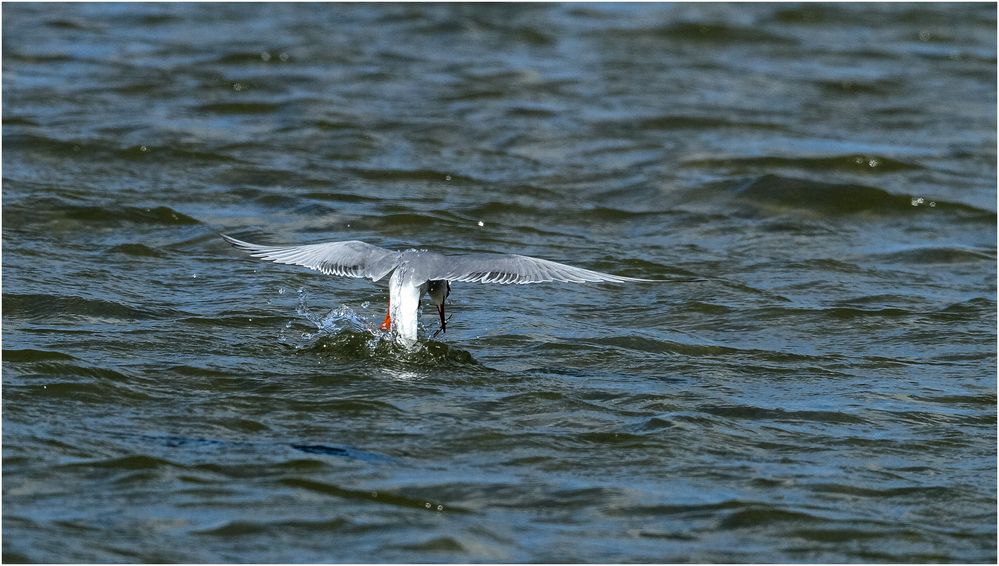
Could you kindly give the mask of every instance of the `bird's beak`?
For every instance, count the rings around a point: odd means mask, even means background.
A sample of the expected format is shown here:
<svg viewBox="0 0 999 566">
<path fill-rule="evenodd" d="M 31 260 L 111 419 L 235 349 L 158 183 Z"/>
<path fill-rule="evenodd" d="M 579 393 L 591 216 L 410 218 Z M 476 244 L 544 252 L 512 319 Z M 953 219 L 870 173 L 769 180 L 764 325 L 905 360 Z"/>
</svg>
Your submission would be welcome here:
<svg viewBox="0 0 999 566">
<path fill-rule="evenodd" d="M 446 332 L 445 308 L 444 304 L 442 303 L 436 306 L 439 314 L 441 326 L 441 331 Z"/>
</svg>

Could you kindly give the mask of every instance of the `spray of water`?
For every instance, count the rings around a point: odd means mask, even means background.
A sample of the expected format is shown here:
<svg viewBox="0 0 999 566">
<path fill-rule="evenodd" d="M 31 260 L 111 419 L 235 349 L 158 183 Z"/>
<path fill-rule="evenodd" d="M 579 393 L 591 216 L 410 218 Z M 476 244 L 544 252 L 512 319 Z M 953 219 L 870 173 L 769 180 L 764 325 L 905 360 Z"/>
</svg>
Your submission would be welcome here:
<svg viewBox="0 0 999 566">
<path fill-rule="evenodd" d="M 306 289 L 302 288 L 298 290 L 298 300 L 295 312 L 315 327 L 315 331 L 302 333 L 300 347 L 305 348 L 313 346 L 316 341 L 324 337 L 335 336 L 345 331 L 357 333 L 361 332 L 370 334 L 371 338 L 368 342 L 368 348 L 372 350 L 386 337 L 386 333 L 380 330 L 365 317 L 347 305 L 341 305 L 325 312 L 311 310 L 308 302 L 309 296 Z M 295 321 L 291 320 L 286 324 L 286 328 L 290 328 Z"/>
</svg>

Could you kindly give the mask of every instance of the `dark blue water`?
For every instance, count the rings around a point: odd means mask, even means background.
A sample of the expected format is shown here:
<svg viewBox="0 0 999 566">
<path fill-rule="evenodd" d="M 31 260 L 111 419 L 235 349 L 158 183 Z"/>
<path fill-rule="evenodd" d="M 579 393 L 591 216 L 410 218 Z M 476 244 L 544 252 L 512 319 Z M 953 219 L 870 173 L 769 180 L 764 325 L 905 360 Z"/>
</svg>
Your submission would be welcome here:
<svg viewBox="0 0 999 566">
<path fill-rule="evenodd" d="M 3 4 L 3 560 L 10 562 L 996 562 L 996 10 L 995 4 L 485 4 Z M 290 244 L 356 239 L 394 249 L 522 253 L 626 276 L 674 280 L 666 284 L 497 286 L 454 284 L 447 333 L 434 338 L 434 312 L 424 312 L 422 346 L 409 353 L 378 332 L 388 295 L 386 287 L 253 260 L 221 242 L 218 231 L 261 243 Z"/>
</svg>

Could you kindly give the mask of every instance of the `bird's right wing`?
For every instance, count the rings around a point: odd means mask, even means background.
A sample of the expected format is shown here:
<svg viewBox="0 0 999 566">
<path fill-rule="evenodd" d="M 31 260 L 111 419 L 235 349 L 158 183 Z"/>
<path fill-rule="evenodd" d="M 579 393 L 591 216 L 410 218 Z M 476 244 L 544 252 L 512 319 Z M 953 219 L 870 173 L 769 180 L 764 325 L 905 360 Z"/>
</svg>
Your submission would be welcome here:
<svg viewBox="0 0 999 566">
<path fill-rule="evenodd" d="M 522 284 L 558 281 L 579 283 L 586 282 L 602 282 L 617 283 L 654 280 L 642 279 L 620 276 L 571 266 L 549 260 L 514 254 L 473 254 L 464 256 L 448 256 L 447 269 L 428 278 L 455 281 L 508 284 Z"/>
<path fill-rule="evenodd" d="M 255 257 L 285 264 L 299 265 L 330 275 L 353 277 L 358 278 L 365 277 L 377 281 L 396 268 L 399 253 L 359 241 L 332 242 L 297 246 L 265 246 L 241 241 L 221 233 L 223 239 L 233 246 Z"/>
</svg>

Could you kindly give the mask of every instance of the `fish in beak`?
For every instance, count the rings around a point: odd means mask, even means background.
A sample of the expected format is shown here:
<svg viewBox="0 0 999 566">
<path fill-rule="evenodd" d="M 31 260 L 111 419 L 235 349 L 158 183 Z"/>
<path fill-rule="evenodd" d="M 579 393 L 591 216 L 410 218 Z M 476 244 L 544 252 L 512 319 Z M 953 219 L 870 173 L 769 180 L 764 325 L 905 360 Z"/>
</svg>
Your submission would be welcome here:
<svg viewBox="0 0 999 566">
<path fill-rule="evenodd" d="M 439 314 L 441 327 L 440 328 L 440 332 L 446 332 L 445 306 L 444 303 L 442 303 L 436 306 Z"/>
</svg>

